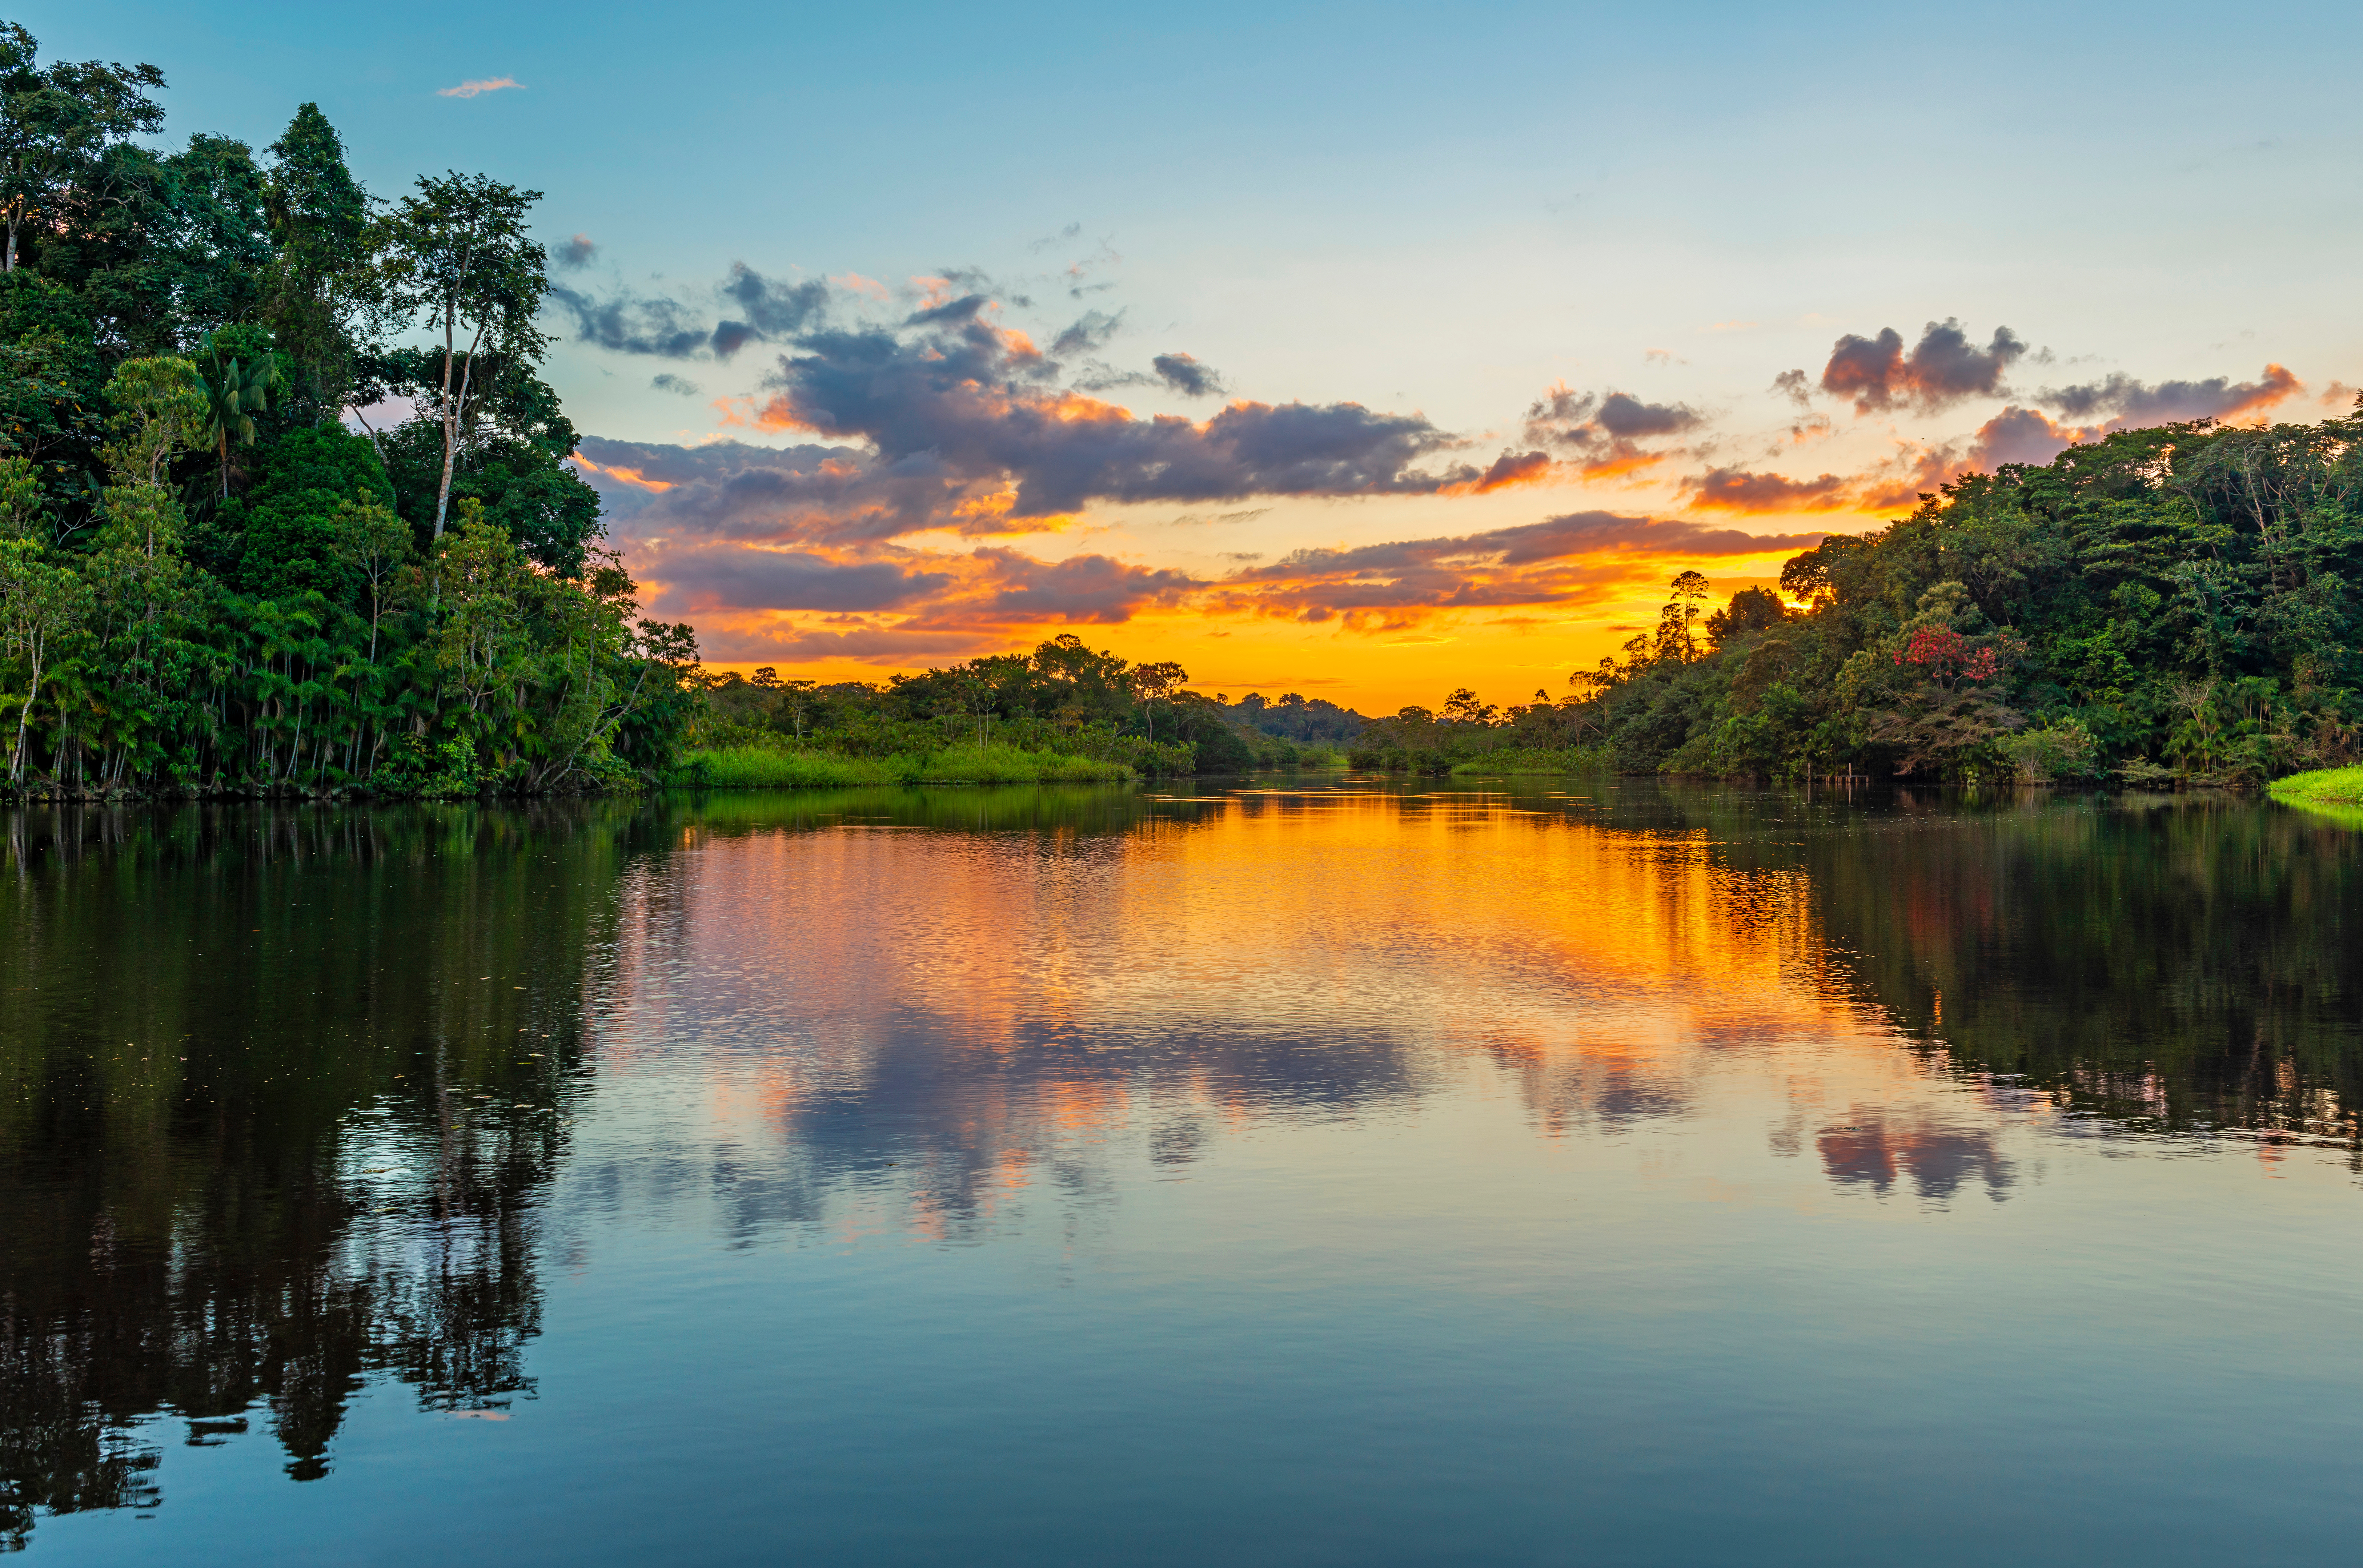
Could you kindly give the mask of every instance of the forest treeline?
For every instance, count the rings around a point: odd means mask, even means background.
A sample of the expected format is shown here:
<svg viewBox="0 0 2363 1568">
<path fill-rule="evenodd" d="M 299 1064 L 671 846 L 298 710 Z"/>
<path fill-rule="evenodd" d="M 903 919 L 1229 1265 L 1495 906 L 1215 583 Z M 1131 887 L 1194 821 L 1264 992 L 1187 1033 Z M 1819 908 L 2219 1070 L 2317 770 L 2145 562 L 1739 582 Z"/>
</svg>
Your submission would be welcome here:
<svg viewBox="0 0 2363 1568">
<path fill-rule="evenodd" d="M 706 709 L 693 726 L 693 738 L 709 752 L 753 745 L 870 759 L 935 757 L 944 767 L 963 748 L 1075 759 L 1103 765 L 1102 772 L 1071 777 L 1240 772 L 1256 768 L 1343 762 L 1338 747 L 1370 723 L 1359 712 L 1291 691 L 1274 702 L 1256 693 L 1236 702 L 1190 688 L 1187 669 L 1173 661 L 1131 662 L 1069 633 L 1044 641 L 1031 654 L 992 656 L 874 683 L 783 679 L 771 668 L 710 678 Z"/>
<path fill-rule="evenodd" d="M 1194 692 L 1178 664 L 1130 664 L 1066 635 L 1027 655 L 986 658 L 874 685 L 726 677 L 710 718 L 723 732 L 871 756 L 975 741 L 1112 759 L 1143 772 L 1226 772 L 1311 762 L 1433 774 L 1587 769 L 1791 779 L 1848 776 L 1947 782 L 2243 783 L 2353 762 L 2363 749 L 2363 413 L 2341 419 L 2251 428 L 2195 422 L 2113 434 L 2040 466 L 2010 465 L 1945 486 L 1905 518 L 1864 536 L 1835 535 L 1784 565 L 1779 589 L 1746 588 L 1717 608 L 1700 572 L 1678 575 L 1657 624 L 1557 690 L 1500 707 L 1467 689 L 1379 720 L 1291 692 L 1277 701 Z"/>
<path fill-rule="evenodd" d="M 154 66 L 43 61 L 22 26 L 0 23 L 0 641 L 10 789 L 46 794 L 261 792 L 433 794 L 594 789 L 659 776 L 670 766 L 700 690 L 690 629 L 641 618 L 630 578 L 601 542 L 599 498 L 566 464 L 577 436 L 538 370 L 549 340 L 534 325 L 548 287 L 545 255 L 526 226 L 538 195 L 472 173 L 423 177 L 394 201 L 374 198 L 353 179 L 334 127 L 309 103 L 261 155 L 237 139 L 199 133 L 175 152 L 143 143 L 161 128 L 163 76 Z M 415 414 L 372 429 L 364 411 L 393 400 Z"/>
<path fill-rule="evenodd" d="M 1500 767 L 1570 756 L 1624 772 L 1804 779 L 1838 774 L 1949 782 L 2239 783 L 2355 761 L 2363 734 L 2363 412 L 2342 419 L 2247 429 L 2198 422 L 2114 433 L 2040 466 L 2010 465 L 1947 485 L 1906 518 L 1866 536 L 1834 536 L 1784 565 L 1780 590 L 1746 589 L 1711 613 L 1705 578 L 1681 573 L 1655 626 L 1532 703 L 1499 711 L 1461 690 L 1437 713 L 1414 707 L 1369 726 L 1353 748 L 1357 763 L 1430 771 Z"/>
</svg>

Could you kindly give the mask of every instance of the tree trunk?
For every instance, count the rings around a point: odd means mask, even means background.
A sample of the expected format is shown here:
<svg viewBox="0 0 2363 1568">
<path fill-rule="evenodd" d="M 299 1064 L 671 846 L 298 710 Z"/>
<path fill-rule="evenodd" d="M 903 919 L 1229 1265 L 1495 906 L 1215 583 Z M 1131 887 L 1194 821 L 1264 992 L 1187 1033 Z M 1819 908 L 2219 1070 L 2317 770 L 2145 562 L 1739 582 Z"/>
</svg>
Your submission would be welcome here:
<svg viewBox="0 0 2363 1568">
<path fill-rule="evenodd" d="M 30 713 L 38 693 L 41 664 L 40 643 L 36 638 L 31 650 L 31 679 L 24 706 L 20 711 L 20 724 L 11 770 L 12 784 L 21 786 Z"/>
</svg>

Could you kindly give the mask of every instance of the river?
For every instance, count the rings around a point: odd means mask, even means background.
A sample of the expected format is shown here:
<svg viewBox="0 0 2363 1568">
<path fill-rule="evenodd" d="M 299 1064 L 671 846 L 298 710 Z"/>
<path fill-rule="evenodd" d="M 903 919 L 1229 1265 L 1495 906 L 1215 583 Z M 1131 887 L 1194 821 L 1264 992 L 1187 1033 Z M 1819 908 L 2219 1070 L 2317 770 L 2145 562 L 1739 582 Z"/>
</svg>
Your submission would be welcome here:
<svg viewBox="0 0 2363 1568">
<path fill-rule="evenodd" d="M 57 809 L 8 816 L 0 895 L 0 1538 L 48 1561 L 1137 1562 L 2315 1562 L 2352 1551 L 2363 1494 L 2363 834 L 2235 798 L 1825 796 L 1595 779 L 1437 789 L 1271 781 L 1168 792 L 1112 788 L 721 795 L 524 807 Z"/>
</svg>

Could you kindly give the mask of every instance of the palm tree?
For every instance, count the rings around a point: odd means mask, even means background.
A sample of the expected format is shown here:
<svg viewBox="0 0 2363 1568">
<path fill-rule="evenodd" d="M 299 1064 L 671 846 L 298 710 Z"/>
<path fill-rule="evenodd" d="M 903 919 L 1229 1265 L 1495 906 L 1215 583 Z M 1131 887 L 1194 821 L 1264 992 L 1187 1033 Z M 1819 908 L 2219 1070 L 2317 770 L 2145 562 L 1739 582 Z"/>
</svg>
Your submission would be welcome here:
<svg viewBox="0 0 2363 1568">
<path fill-rule="evenodd" d="M 275 370 L 267 354 L 244 366 L 236 357 L 224 362 L 216 348 L 212 354 L 212 373 L 203 378 L 208 403 L 208 437 L 217 448 L 219 469 L 220 497 L 227 500 L 229 448 L 234 438 L 240 445 L 252 445 L 257 437 L 253 412 L 266 411 Z"/>
</svg>

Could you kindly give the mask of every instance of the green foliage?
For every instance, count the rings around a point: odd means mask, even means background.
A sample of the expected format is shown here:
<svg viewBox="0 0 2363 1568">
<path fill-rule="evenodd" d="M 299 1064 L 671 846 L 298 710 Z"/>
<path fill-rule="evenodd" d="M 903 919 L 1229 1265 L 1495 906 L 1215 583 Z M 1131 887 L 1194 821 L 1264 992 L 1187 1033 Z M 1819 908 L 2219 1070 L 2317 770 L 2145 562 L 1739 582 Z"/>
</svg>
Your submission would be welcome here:
<svg viewBox="0 0 2363 1568">
<path fill-rule="evenodd" d="M 909 767 L 949 768 L 958 757 L 993 754 L 996 746 L 1037 759 L 1073 758 L 1093 771 L 1049 778 L 1246 772 L 1265 766 L 1297 766 L 1302 753 L 1236 724 L 1224 700 L 1187 690 L 1187 672 L 1172 663 L 1136 666 L 1069 633 L 1042 643 L 1030 656 L 993 656 L 914 676 L 897 675 L 882 685 L 782 680 L 772 669 L 759 669 L 751 681 L 734 673 L 713 680 L 694 739 L 717 754 L 752 745 Z M 815 786 L 837 776 L 814 775 Z"/>
<path fill-rule="evenodd" d="M 427 181 L 390 223 L 378 218 L 316 105 L 305 105 L 262 165 L 242 143 L 201 133 L 170 154 L 139 141 L 161 127 L 153 68 L 39 63 L 30 36 L 0 23 L 0 213 L 12 242 L 0 280 L 0 712 L 10 720 L 13 788 L 53 795 L 361 792 L 437 796 L 604 789 L 664 776 L 704 696 L 691 630 L 639 618 L 631 579 L 601 546 L 597 497 L 565 467 L 576 436 L 550 390 L 531 373 L 544 343 L 529 320 L 546 285 L 523 221 L 533 196 L 471 175 Z M 454 365 L 462 389 L 424 421 L 426 455 L 342 428 L 338 412 L 388 390 L 387 366 Z M 439 355 L 380 341 L 407 314 L 413 325 L 468 325 L 476 340 Z M 444 500 L 456 501 L 460 526 L 439 527 Z"/>
<path fill-rule="evenodd" d="M 675 783 L 711 788 L 826 789 L 899 784 L 991 784 L 1118 781 L 1134 778 L 1133 768 L 1122 762 L 993 745 L 982 748 L 954 745 L 938 751 L 898 753 L 874 757 L 749 743 L 691 750 L 674 778 Z"/>
<path fill-rule="evenodd" d="M 2353 757 L 2363 736 L 2363 606 L 2351 585 L 2363 581 L 2363 415 L 2315 425 L 2230 429 L 2202 423 L 2117 433 L 2039 468 L 2013 465 L 1950 485 L 1908 517 L 1864 537 L 1836 536 L 1783 568 L 1781 591 L 1804 611 L 1748 590 L 1706 621 L 1712 651 L 1686 651 L 1679 632 L 1686 599 L 1678 585 L 1662 627 L 1576 679 L 1580 718 L 1624 770 L 1804 778 L 1842 772 L 1954 780 L 2245 782 Z"/>
<path fill-rule="evenodd" d="M 2363 767 L 2350 767 L 2306 771 L 2278 779 L 2269 786 L 2270 795 L 2277 800 L 2351 827 L 2363 827 Z"/>
</svg>

